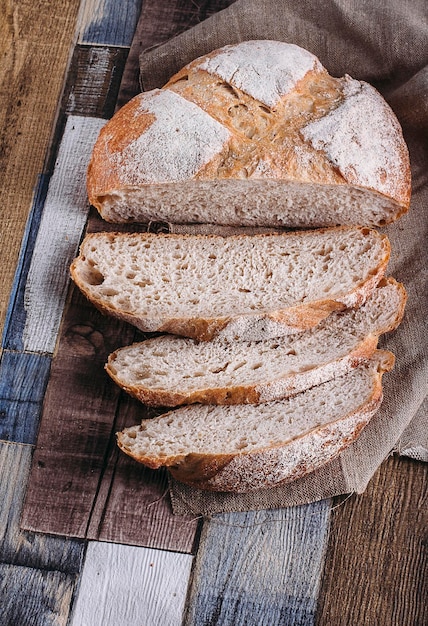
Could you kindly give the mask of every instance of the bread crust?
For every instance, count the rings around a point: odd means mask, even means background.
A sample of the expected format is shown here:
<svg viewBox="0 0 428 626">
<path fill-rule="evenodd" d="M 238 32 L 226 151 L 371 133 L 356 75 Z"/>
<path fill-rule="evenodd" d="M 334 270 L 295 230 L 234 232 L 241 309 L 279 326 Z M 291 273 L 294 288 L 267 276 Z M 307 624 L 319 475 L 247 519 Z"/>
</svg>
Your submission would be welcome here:
<svg viewBox="0 0 428 626">
<path fill-rule="evenodd" d="M 260 213 L 254 210 L 255 195 L 253 186 L 249 199 L 241 191 L 239 197 L 247 215 L 244 223 L 268 226 L 302 226 L 301 208 L 289 211 L 288 186 L 297 183 L 314 186 L 313 201 L 316 205 L 326 187 L 332 200 L 331 217 L 324 203 L 318 219 L 312 218 L 311 226 L 341 224 L 341 212 L 334 209 L 334 188 L 349 188 L 350 199 L 354 190 L 362 189 L 372 193 L 372 203 L 379 203 L 378 216 L 370 224 L 380 225 L 394 221 L 409 209 L 411 188 L 409 156 L 400 126 L 393 112 L 376 90 L 367 84 L 347 77 L 332 78 L 315 57 L 306 51 L 282 42 L 254 41 L 226 47 L 195 60 L 176 74 L 162 89 L 140 94 L 119 110 L 101 131 L 93 150 L 88 170 L 87 185 L 89 200 L 106 220 L 112 222 L 163 220 L 174 222 L 212 222 L 220 224 L 236 224 L 236 217 L 222 209 L 231 199 L 217 183 L 224 180 L 235 184 L 274 182 L 281 186 L 281 193 L 275 196 L 276 212 L 272 212 L 272 200 L 265 202 L 263 185 L 256 201 L 263 207 Z M 202 216 L 190 206 L 188 193 L 176 194 L 180 185 L 202 182 L 211 183 L 200 191 L 201 203 L 212 207 Z M 251 75 L 251 67 L 257 64 L 257 55 L 264 55 L 266 66 L 257 83 Z M 151 206 L 140 193 L 133 210 L 127 209 L 138 190 L 153 190 Z M 292 78 L 275 94 L 270 92 L 277 72 L 279 85 L 287 71 Z M 277 55 L 278 67 L 269 65 L 267 50 Z M 186 125 L 189 115 L 195 118 L 193 139 Z M 160 100 L 170 101 L 168 116 L 161 109 Z M 357 224 L 370 223 L 359 216 L 357 207 L 353 216 Z M 230 77 L 230 62 L 234 54 L 233 63 L 239 63 Z M 178 160 L 182 169 L 173 166 Z"/>
<path fill-rule="evenodd" d="M 204 490 L 240 493 L 277 486 L 295 480 L 304 476 L 332 460 L 342 451 L 354 442 L 379 408 L 383 399 L 382 384 L 382 375 L 394 367 L 395 357 L 391 352 L 378 350 L 376 354 L 377 364 L 371 394 L 362 406 L 339 419 L 315 428 L 282 444 L 274 445 L 251 452 L 240 451 L 233 454 L 208 454 L 192 453 L 177 455 L 166 458 L 161 457 L 155 458 L 136 454 L 124 444 L 121 433 L 117 433 L 118 445 L 122 451 L 137 461 L 155 469 L 165 465 L 174 478 L 193 487 Z"/>
</svg>

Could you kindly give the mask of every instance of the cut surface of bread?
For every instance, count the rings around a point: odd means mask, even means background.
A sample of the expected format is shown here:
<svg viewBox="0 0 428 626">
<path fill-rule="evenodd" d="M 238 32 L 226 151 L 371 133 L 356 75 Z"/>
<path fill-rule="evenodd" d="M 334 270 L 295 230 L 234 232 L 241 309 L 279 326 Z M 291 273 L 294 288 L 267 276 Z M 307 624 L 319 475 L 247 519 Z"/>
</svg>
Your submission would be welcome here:
<svg viewBox="0 0 428 626">
<path fill-rule="evenodd" d="M 114 381 L 126 391 L 147 405 L 156 406 L 176 406 L 193 403 L 214 404 L 234 404 L 267 402 L 292 395 L 345 373 L 373 354 L 380 334 L 394 330 L 402 319 L 407 295 L 403 286 L 391 278 L 383 281 L 360 308 L 332 314 L 313 329 L 296 334 L 259 342 L 229 342 L 216 339 L 210 342 L 198 342 L 194 340 L 166 335 L 151 339 L 122 348 L 110 355 L 106 369 Z"/>
<path fill-rule="evenodd" d="M 115 222 L 162 220 L 173 223 L 210 223 L 230 225 L 308 227 L 332 226 L 341 224 L 380 225 L 393 221 L 408 209 L 410 198 L 410 172 L 408 152 L 399 123 L 383 97 L 372 86 L 348 77 L 332 78 L 313 54 L 293 44 L 274 41 L 247 41 L 222 48 L 195 60 L 180 71 L 161 89 L 139 94 L 117 112 L 102 130 L 95 145 L 89 166 L 87 184 L 89 199 L 106 221 Z"/>
<path fill-rule="evenodd" d="M 373 229 L 352 227 L 339 227 L 330 229 L 283 234 L 247 235 L 224 237 L 212 235 L 165 235 L 117 233 L 96 233 L 87 235 L 81 246 L 80 254 L 71 267 L 72 278 L 89 300 L 101 310 L 125 320 L 146 332 L 161 331 L 210 341 L 215 335 L 233 339 L 255 340 L 311 328 L 335 310 L 362 305 L 385 273 L 390 253 L 389 240 Z"/>
<path fill-rule="evenodd" d="M 269 487 L 301 477 L 326 463 L 354 441 L 381 405 L 382 397 L 382 374 L 393 367 L 395 357 L 387 351 L 376 351 L 372 359 L 343 376 L 321 384 L 288 399 L 256 405 L 246 404 L 229 406 L 209 405 L 189 405 L 155 418 L 146 420 L 117 434 L 119 448 L 132 458 L 152 468 L 166 466 L 178 480 L 199 488 L 220 491 L 242 492 Z"/>
</svg>

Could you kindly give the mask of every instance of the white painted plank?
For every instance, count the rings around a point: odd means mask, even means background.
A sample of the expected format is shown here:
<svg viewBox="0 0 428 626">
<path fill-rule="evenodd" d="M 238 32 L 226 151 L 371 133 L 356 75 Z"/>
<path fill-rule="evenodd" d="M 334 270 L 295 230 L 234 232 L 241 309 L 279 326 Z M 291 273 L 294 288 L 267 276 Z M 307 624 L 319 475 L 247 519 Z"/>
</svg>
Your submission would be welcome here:
<svg viewBox="0 0 428 626">
<path fill-rule="evenodd" d="M 181 624 L 193 556 L 189 555 L 138 547 L 100 542 L 89 543 L 77 598 L 74 607 L 70 626 L 116 626 L 120 625 L 133 626 L 181 626 Z"/>
<path fill-rule="evenodd" d="M 43 353 L 53 353 L 69 284 L 69 265 L 76 254 L 89 209 L 86 191 L 86 172 L 93 145 L 106 120 L 75 116 L 69 116 L 60 147 L 54 173 L 51 179 L 28 275 L 24 298 L 26 318 L 23 334 L 24 350 Z"/>
</svg>

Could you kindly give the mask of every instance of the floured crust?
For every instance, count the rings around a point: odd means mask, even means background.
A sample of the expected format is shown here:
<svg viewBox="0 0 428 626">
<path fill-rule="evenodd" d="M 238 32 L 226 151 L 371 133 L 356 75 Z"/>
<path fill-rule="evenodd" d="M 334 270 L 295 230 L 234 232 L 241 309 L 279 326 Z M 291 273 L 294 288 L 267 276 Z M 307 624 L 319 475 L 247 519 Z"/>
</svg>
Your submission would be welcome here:
<svg viewBox="0 0 428 626">
<path fill-rule="evenodd" d="M 220 224 L 238 224 L 240 218 L 226 208 L 236 195 L 244 216 L 240 223 L 268 226 L 317 226 L 349 223 L 381 225 L 395 220 L 408 209 L 410 200 L 410 171 L 408 151 L 395 115 L 374 87 L 347 77 L 332 78 L 312 54 L 294 45 L 269 41 L 250 41 L 220 49 L 192 62 L 175 75 L 162 89 L 138 95 L 115 114 L 102 130 L 94 148 L 88 171 L 87 183 L 89 200 L 109 222 L 164 220 L 174 223 L 209 222 Z M 264 182 L 280 185 L 280 192 L 265 189 Z M 353 199 L 359 190 L 364 190 L 369 195 Z M 306 215 L 309 197 L 314 215 Z M 345 209 L 347 201 L 355 208 L 349 215 Z M 245 183 L 251 184 L 251 193 L 245 194 Z M 331 199 L 331 211 L 323 193 Z M 370 216 L 370 197 L 375 208 Z M 342 188 L 337 199 L 335 189 Z M 290 197 L 295 210 L 290 211 Z M 339 199 L 343 207 L 334 206 Z"/>
<path fill-rule="evenodd" d="M 153 468 L 165 466 L 177 480 L 200 489 L 238 493 L 272 487 L 301 478 L 333 459 L 343 450 L 355 441 L 363 429 L 380 407 L 382 400 L 382 377 L 385 372 L 391 370 L 394 364 L 394 355 L 386 351 L 377 351 L 372 376 L 371 392 L 358 408 L 331 422 L 316 426 L 301 435 L 284 442 L 248 452 L 244 450 L 213 454 L 191 452 L 157 458 L 139 453 L 130 446 L 125 431 L 118 434 L 118 444 L 122 451 L 139 462 Z M 165 416 L 174 416 L 174 411 Z"/>
</svg>

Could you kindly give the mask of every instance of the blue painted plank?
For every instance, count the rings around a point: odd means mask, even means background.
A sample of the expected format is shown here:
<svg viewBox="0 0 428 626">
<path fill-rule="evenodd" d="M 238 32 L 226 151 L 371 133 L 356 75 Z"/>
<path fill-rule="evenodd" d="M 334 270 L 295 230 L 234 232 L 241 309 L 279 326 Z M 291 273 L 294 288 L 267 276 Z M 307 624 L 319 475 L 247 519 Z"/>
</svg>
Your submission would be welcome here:
<svg viewBox="0 0 428 626">
<path fill-rule="evenodd" d="M 25 324 L 26 314 L 24 306 L 24 297 L 25 285 L 30 265 L 35 242 L 48 189 L 50 177 L 49 175 L 39 175 L 32 206 L 27 222 L 23 238 L 13 286 L 11 293 L 8 310 L 6 316 L 2 341 L 2 347 L 11 350 L 23 350 L 23 345 L 22 335 Z"/>
<path fill-rule="evenodd" d="M 133 38 L 135 29 L 141 12 L 142 0 L 129 0 L 126 2 L 117 2 L 117 0 L 98 0 L 88 4 L 87 10 L 83 9 L 80 18 L 81 22 L 79 43 L 86 44 L 95 44 L 125 46 L 130 46 Z"/>
<path fill-rule="evenodd" d="M 42 407 L 44 394 L 49 377 L 51 361 L 51 357 L 28 353 L 11 352 L 4 350 L 0 362 L 0 440 L 11 441 L 29 444 L 34 444 L 36 440 Z"/>
<path fill-rule="evenodd" d="M 204 522 L 185 620 L 185 626 L 245 626 L 310 626 L 314 624 L 316 607 L 327 542 L 330 521 L 331 501 L 325 500 L 308 505 L 267 511 L 219 514 Z"/>
</svg>

